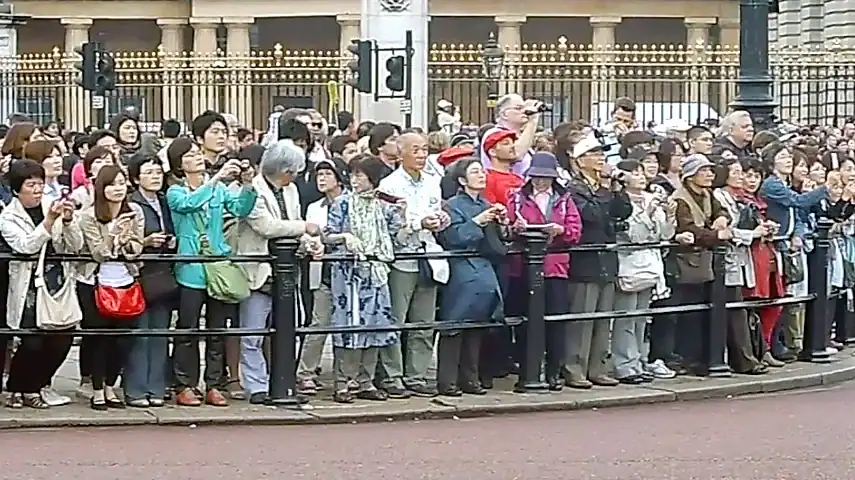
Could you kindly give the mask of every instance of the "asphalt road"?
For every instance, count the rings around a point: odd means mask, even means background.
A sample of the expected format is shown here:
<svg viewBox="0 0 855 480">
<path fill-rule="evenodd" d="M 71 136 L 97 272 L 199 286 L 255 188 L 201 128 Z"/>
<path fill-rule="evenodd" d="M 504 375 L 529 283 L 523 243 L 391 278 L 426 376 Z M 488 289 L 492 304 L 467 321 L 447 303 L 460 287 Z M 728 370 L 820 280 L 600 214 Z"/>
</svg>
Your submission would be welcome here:
<svg viewBox="0 0 855 480">
<path fill-rule="evenodd" d="M 0 432 L 0 478 L 85 480 L 147 479 L 325 479 L 390 480 L 394 479 L 491 480 L 611 479 L 618 480 L 714 480 L 718 479 L 799 480 L 855 478 L 855 415 L 850 407 L 855 399 L 855 383 L 825 390 L 726 400 L 561 413 L 548 413 L 473 419 L 350 425 L 275 427 L 144 427 L 105 429 L 74 429 Z"/>
</svg>

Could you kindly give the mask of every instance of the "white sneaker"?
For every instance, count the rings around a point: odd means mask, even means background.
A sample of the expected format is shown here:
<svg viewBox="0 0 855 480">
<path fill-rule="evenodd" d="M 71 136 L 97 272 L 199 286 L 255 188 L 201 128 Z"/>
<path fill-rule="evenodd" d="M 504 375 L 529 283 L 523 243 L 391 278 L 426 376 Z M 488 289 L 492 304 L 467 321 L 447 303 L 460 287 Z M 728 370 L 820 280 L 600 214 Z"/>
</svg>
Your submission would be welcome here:
<svg viewBox="0 0 855 480">
<path fill-rule="evenodd" d="M 52 407 L 67 405 L 72 402 L 71 398 L 60 394 L 54 390 L 50 387 L 43 387 L 41 390 L 41 396 L 43 401 Z"/>
<path fill-rule="evenodd" d="M 833 355 L 838 353 L 839 352 L 838 349 L 837 349 L 833 347 L 829 346 L 825 348 L 826 353 Z"/>
<path fill-rule="evenodd" d="M 658 359 L 653 362 L 644 365 L 644 369 L 651 374 L 656 378 L 661 379 L 670 379 L 676 377 L 676 372 L 667 367 L 661 359 Z"/>
<path fill-rule="evenodd" d="M 87 382 L 85 383 L 79 384 L 76 390 L 76 395 L 79 398 L 87 401 L 91 399 L 93 395 L 93 391 L 92 384 Z"/>
</svg>

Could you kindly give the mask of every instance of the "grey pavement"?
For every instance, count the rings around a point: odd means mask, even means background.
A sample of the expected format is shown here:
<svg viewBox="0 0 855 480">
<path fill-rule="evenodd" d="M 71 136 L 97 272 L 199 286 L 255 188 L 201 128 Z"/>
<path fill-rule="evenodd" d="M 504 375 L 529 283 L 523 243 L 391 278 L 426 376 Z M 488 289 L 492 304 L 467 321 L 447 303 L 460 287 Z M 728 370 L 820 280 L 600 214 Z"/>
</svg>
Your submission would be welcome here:
<svg viewBox="0 0 855 480">
<path fill-rule="evenodd" d="M 672 380 L 659 380 L 644 386 L 601 387 L 585 391 L 567 389 L 559 393 L 540 393 L 518 394 L 511 392 L 513 380 L 509 378 L 498 380 L 495 389 L 485 396 L 464 396 L 460 398 L 417 398 L 379 402 L 359 401 L 353 404 L 343 405 L 332 402 L 330 390 L 321 391 L 305 408 L 294 409 L 259 406 L 233 401 L 229 407 L 177 407 L 173 405 L 155 409 L 130 409 L 118 411 L 94 412 L 86 405 L 77 403 L 44 411 L 0 409 L 0 428 L 79 426 L 243 424 L 350 423 L 438 418 L 458 418 L 521 412 L 592 409 L 609 407 L 730 397 L 818 387 L 855 379 L 855 359 L 845 350 L 829 364 L 795 363 L 764 376 L 735 375 L 729 378 L 678 377 Z M 55 383 L 58 390 L 71 394 L 77 383 L 76 354 L 71 356 Z"/>
</svg>

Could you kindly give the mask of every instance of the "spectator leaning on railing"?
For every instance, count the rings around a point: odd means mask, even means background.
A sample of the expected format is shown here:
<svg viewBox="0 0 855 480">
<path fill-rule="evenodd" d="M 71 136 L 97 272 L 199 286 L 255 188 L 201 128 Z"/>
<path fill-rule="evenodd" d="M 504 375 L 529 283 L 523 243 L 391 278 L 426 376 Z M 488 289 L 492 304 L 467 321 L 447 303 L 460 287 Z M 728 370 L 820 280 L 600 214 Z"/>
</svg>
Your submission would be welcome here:
<svg viewBox="0 0 855 480">
<path fill-rule="evenodd" d="M 280 140 L 269 145 L 261 161 L 259 174 L 252 179 L 252 186 L 258 195 L 250 214 L 238 222 L 236 229 L 230 236 L 234 254 L 260 255 L 268 254 L 268 240 L 283 237 L 300 238 L 306 235 L 318 236 L 320 231 L 317 225 L 303 221 L 300 215 L 299 196 L 293 180 L 305 166 L 305 152 L 289 140 Z M 240 302 L 240 316 L 242 328 L 263 329 L 269 327 L 272 308 L 272 270 L 269 262 L 243 264 L 251 291 L 250 296 Z M 269 374 L 267 361 L 263 353 L 263 336 L 246 336 L 241 338 L 241 358 L 240 367 L 243 386 L 246 390 L 250 403 L 259 404 L 264 402 L 268 392 Z M 237 182 L 232 185 L 233 194 L 238 194 L 241 187 Z M 298 300 L 295 304 L 299 310 L 303 303 Z M 302 313 L 296 318 L 303 319 Z"/>
</svg>

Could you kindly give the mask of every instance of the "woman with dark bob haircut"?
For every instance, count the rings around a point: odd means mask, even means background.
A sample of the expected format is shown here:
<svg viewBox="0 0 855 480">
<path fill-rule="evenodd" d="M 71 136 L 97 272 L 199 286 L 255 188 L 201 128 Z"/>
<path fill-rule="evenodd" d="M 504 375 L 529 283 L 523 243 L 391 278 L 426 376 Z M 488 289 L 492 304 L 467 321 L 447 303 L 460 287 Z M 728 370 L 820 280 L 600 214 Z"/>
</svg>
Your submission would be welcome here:
<svg viewBox="0 0 855 480">
<path fill-rule="evenodd" d="M 14 194 L 13 200 L 0 214 L 0 234 L 15 254 L 36 255 L 43 251 L 46 256 L 58 253 L 80 253 L 84 242 L 82 232 L 73 219 L 75 205 L 68 201 L 48 201 L 43 194 L 45 171 L 39 164 L 29 160 L 18 160 L 11 165 L 6 177 Z M 73 335 L 51 335 L 47 336 L 24 336 L 11 362 L 7 386 L 11 394 L 6 405 L 12 408 L 28 407 L 42 409 L 70 403 L 70 399 L 57 393 L 50 387 L 51 379 L 65 360 L 73 342 Z M 6 322 L 10 328 L 40 328 L 47 319 L 38 317 L 36 305 L 36 271 L 40 272 L 40 281 L 44 286 L 40 294 L 55 296 L 56 301 L 62 303 L 62 311 L 56 313 L 57 318 L 62 317 L 69 333 L 73 331 L 80 318 L 74 287 L 74 281 L 70 278 L 71 266 L 63 262 L 46 261 L 40 266 L 24 260 L 9 262 L 9 284 L 6 308 Z"/>
</svg>

